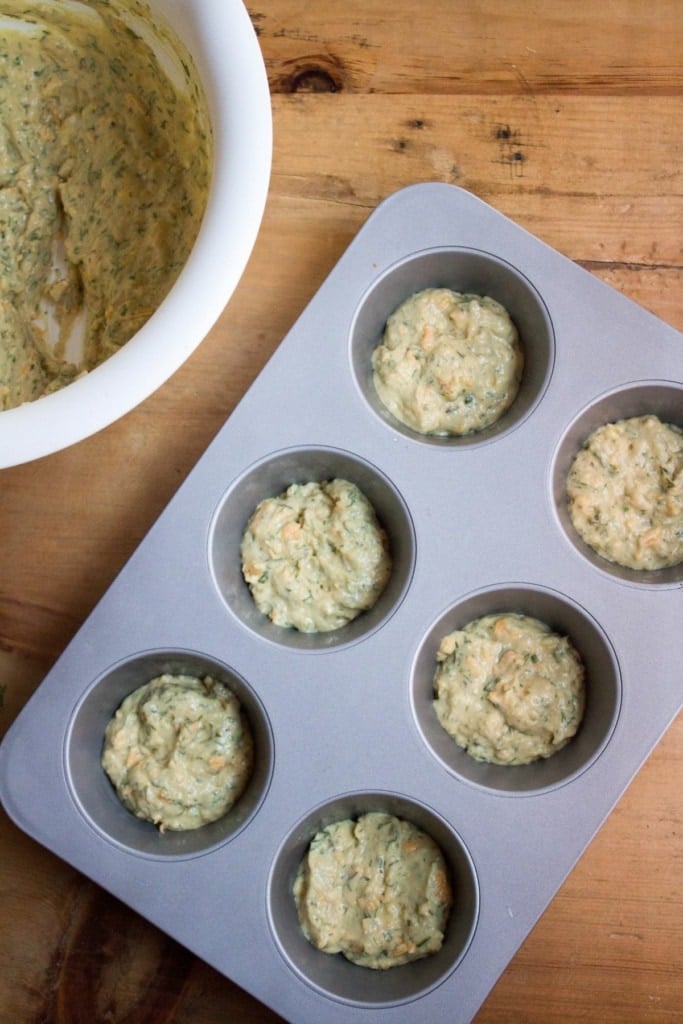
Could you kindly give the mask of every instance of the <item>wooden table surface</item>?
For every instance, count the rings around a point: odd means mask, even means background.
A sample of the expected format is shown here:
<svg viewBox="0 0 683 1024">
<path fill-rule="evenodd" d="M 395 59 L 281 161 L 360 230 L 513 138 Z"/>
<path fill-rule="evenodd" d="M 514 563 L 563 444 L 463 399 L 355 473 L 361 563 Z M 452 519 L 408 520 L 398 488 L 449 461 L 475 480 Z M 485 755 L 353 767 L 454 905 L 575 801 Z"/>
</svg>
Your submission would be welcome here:
<svg viewBox="0 0 683 1024">
<path fill-rule="evenodd" d="M 683 1 L 617 0 L 580 4 L 573 0 L 278 0 L 248 7 L 262 46 L 272 92 L 275 149 L 271 187 L 259 240 L 237 292 L 210 335 L 170 382 L 120 422 L 65 452 L 0 473 L 0 734 L 4 732 L 127 559 L 377 203 L 400 186 L 427 180 L 451 182 L 466 188 L 680 330 L 683 326 L 681 239 L 683 223 Z M 477 1024 L 550 1024 L 564 1022 L 672 1024 L 683 1017 L 683 715 L 678 717 L 475 1017 Z M 0 811 L 0 1024 L 215 1024 L 226 1021 L 274 1024 L 278 1017 L 18 831 Z"/>
</svg>

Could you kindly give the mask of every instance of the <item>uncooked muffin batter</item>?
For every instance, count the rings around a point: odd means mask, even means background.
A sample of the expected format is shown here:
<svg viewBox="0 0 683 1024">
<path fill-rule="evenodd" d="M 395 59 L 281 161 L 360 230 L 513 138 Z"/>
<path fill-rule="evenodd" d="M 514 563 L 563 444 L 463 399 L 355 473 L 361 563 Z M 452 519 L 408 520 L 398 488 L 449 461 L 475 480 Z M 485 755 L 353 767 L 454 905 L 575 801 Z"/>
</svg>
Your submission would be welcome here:
<svg viewBox="0 0 683 1024">
<path fill-rule="evenodd" d="M 552 632 L 545 623 L 525 615 L 506 613 L 484 616 L 449 634 L 442 640 L 437 655 L 434 708 L 441 724 L 459 746 L 475 759 L 503 765 L 519 765 L 550 756 L 564 747 L 575 734 L 583 716 L 585 702 L 584 665 L 569 639 Z"/>
<path fill-rule="evenodd" d="M 372 505 L 355 484 L 341 478 L 328 481 L 292 484 L 283 494 L 261 501 L 249 521 L 241 544 L 242 570 L 258 608 L 277 625 L 295 628 L 303 632 L 323 632 L 340 628 L 374 605 L 384 589 L 392 571 L 387 535 L 379 523 Z"/>
<path fill-rule="evenodd" d="M 176 57 L 169 75 L 143 36 L 151 33 L 148 7 L 137 0 L 89 0 L 83 3 L 0 0 L 0 412 L 42 396 L 95 367 L 124 344 L 147 320 L 166 295 L 188 257 L 204 211 L 209 181 L 210 133 L 208 119 L 189 56 L 173 41 Z"/>
<path fill-rule="evenodd" d="M 402 423 L 423 434 L 462 435 L 481 430 L 498 420 L 513 402 L 518 392 L 523 370 L 523 357 L 517 331 L 506 309 L 491 297 L 459 293 L 446 288 L 429 288 L 416 293 L 400 305 L 388 318 L 382 340 L 373 353 L 374 384 L 378 395 L 389 411 Z"/>
<path fill-rule="evenodd" d="M 357 965 L 375 969 L 386 969 L 434 954 L 441 948 L 452 902 L 452 896 L 444 857 L 436 843 L 412 823 L 385 813 L 369 812 L 355 820 L 346 819 L 327 826 L 314 837 L 300 866 L 294 886 L 294 895 L 302 930 L 314 947 L 331 954 L 340 953 Z"/>
<path fill-rule="evenodd" d="M 602 557 L 621 566 L 638 570 L 654 570 L 676 565 L 683 561 L 683 430 L 674 425 L 662 423 L 657 416 L 647 415 L 622 420 L 602 426 L 591 434 L 573 462 L 567 480 L 570 518 L 579 535 Z"/>
<path fill-rule="evenodd" d="M 253 760 L 253 738 L 237 698 L 226 685 L 208 676 L 200 679 L 192 676 L 163 674 L 138 688 L 125 699 L 107 726 L 101 761 L 122 802 L 136 816 L 154 823 L 161 831 L 193 829 L 221 818 L 241 796 L 251 775 Z"/>
</svg>

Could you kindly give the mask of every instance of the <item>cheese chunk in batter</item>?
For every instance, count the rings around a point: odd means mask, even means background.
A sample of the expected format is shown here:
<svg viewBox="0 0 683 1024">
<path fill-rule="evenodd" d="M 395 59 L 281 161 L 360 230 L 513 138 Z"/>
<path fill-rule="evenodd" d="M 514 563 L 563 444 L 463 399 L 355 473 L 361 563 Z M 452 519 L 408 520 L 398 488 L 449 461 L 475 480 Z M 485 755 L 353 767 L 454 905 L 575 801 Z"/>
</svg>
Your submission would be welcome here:
<svg viewBox="0 0 683 1024">
<path fill-rule="evenodd" d="M 678 426 L 663 423 L 654 414 L 622 420 L 602 426 L 590 435 L 571 466 L 567 480 L 567 492 L 571 521 L 582 539 L 605 560 L 636 570 L 654 570 L 677 565 L 683 561 L 683 431 Z"/>
<path fill-rule="evenodd" d="M 453 898 L 443 853 L 432 839 L 412 823 L 385 813 L 369 812 L 355 820 L 346 819 L 327 826 L 314 837 L 300 866 L 294 885 L 294 895 L 302 930 L 314 947 L 331 954 L 340 953 L 355 964 L 374 969 L 388 969 L 435 953 L 441 948 Z"/>
<path fill-rule="evenodd" d="M 502 765 L 521 765 L 550 756 L 564 747 L 576 733 L 583 716 L 585 701 L 584 666 L 576 650 L 567 638 L 552 632 L 546 624 L 526 615 L 507 613 L 484 616 L 447 635 L 440 644 L 434 683 L 435 694 L 434 707 L 440 723 L 459 746 L 475 759 Z"/>
<path fill-rule="evenodd" d="M 284 493 L 260 502 L 249 521 L 241 543 L 242 571 L 258 608 L 276 624 L 306 632 L 323 632 L 340 628 L 374 605 L 384 589 L 392 570 L 387 536 L 378 521 L 373 507 L 356 485 L 340 478 L 329 481 L 292 484 Z"/>
<path fill-rule="evenodd" d="M 416 293 L 400 305 L 388 318 L 382 340 L 373 353 L 374 386 L 380 399 L 397 420 L 420 433 L 438 435 L 462 435 L 482 430 L 498 420 L 514 401 L 522 378 L 523 358 L 517 331 L 506 309 L 491 297 L 459 293 L 446 288 L 429 288 Z"/>
<path fill-rule="evenodd" d="M 136 816 L 154 823 L 161 830 L 190 830 L 214 821 L 223 816 L 241 796 L 251 775 L 253 762 L 253 739 L 237 698 L 226 685 L 208 676 L 200 679 L 192 676 L 163 674 L 137 689 L 125 699 L 107 726 L 101 762 L 123 804 Z"/>
</svg>

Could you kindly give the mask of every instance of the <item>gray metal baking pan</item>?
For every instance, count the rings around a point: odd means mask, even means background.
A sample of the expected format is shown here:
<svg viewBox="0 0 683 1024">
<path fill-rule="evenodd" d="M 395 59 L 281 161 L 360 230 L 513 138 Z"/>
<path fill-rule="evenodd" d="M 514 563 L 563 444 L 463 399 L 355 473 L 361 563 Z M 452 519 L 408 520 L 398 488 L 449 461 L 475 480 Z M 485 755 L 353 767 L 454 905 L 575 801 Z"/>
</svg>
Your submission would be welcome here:
<svg viewBox="0 0 683 1024">
<path fill-rule="evenodd" d="M 593 557 L 572 532 L 564 504 L 564 478 L 573 454 L 593 427 L 618 417 L 653 412 L 671 422 L 683 423 L 683 348 L 680 335 L 460 188 L 426 183 L 397 192 L 377 208 L 168 506 L 10 729 L 0 749 L 1 795 L 6 810 L 21 828 L 282 1015 L 298 1024 L 368 1024 L 389 1018 L 393 1024 L 471 1020 L 491 987 L 682 704 L 681 667 L 682 567 L 636 574 Z M 369 809 L 384 809 L 408 817 L 431 833 L 448 855 L 456 903 L 444 946 L 436 956 L 387 971 L 372 971 L 312 949 L 298 927 L 290 887 L 308 840 L 322 824 Z M 122 808 L 98 765 L 104 725 L 124 695 L 162 669 L 216 672 L 241 696 L 256 736 L 257 767 L 247 794 L 225 819 L 191 833 L 161 835 Z M 435 650 L 444 632 L 493 609 L 529 612 L 569 634 L 587 664 L 588 700 L 584 724 L 573 742 L 553 758 L 520 769 L 478 764 L 458 749 L 438 726 L 430 703 Z M 375 608 L 339 632 L 309 637 L 275 627 L 257 612 L 239 573 L 239 539 L 256 501 L 296 480 L 350 478 L 370 497 L 390 536 L 395 564 L 391 582 Z M 369 361 L 387 315 L 407 294 L 433 283 L 492 295 L 508 307 L 519 328 L 527 359 L 519 397 L 503 420 L 482 434 L 451 441 L 417 437 L 384 414 L 371 389 Z"/>
</svg>

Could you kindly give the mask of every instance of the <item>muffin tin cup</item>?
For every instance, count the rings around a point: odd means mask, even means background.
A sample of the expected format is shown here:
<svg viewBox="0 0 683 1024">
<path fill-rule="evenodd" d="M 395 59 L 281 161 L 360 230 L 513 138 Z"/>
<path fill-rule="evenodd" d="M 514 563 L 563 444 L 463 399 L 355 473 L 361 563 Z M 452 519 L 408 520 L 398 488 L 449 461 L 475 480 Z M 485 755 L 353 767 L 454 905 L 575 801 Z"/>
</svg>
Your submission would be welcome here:
<svg viewBox="0 0 683 1024">
<path fill-rule="evenodd" d="M 590 431 L 607 420 L 650 412 L 681 424 L 683 346 L 677 333 L 461 189 L 432 183 L 402 190 L 376 210 L 139 547 L 7 733 L 0 748 L 0 794 L 7 812 L 24 830 L 295 1024 L 413 1024 L 442 1020 L 466 1024 L 680 707 L 680 568 L 636 575 L 597 560 L 573 534 L 566 508 L 564 480 L 574 454 Z M 292 887 L 300 859 L 320 826 L 368 810 L 387 810 L 424 828 L 444 850 L 454 884 L 455 902 L 442 951 L 431 957 L 378 973 L 313 949 L 298 925 Z M 255 767 L 248 789 L 223 819 L 189 833 L 161 833 L 123 808 L 99 764 L 106 723 L 125 696 L 163 671 L 216 675 L 237 694 L 255 737 Z M 475 762 L 442 729 L 432 707 L 437 648 L 445 633 L 494 611 L 528 613 L 571 639 L 586 666 L 587 705 L 578 734 L 556 755 L 528 766 L 506 767 Z M 444 285 L 460 291 L 485 291 L 509 308 L 525 351 L 524 377 L 516 401 L 487 431 L 461 438 L 431 438 L 402 428 L 381 407 L 372 389 L 371 358 L 390 309 L 419 288 Z M 341 629 L 323 635 L 278 628 L 256 609 L 240 569 L 241 535 L 257 503 L 299 481 L 348 478 L 368 497 L 390 539 L 394 571 L 377 604 Z"/>
<path fill-rule="evenodd" d="M 124 847 L 128 853 L 161 859 L 194 857 L 208 852 L 234 837 L 258 810 L 266 794 L 273 773 L 274 751 L 272 732 L 263 704 L 245 681 L 229 668 L 196 652 L 167 650 L 142 652 L 111 667 L 85 692 L 75 709 L 65 736 L 64 759 L 67 782 L 72 798 L 88 823 L 107 841 Z M 120 802 L 113 786 L 101 767 L 101 759 L 106 726 L 123 700 L 136 689 L 164 673 L 199 677 L 210 676 L 225 684 L 238 699 L 254 740 L 254 763 L 251 776 L 242 795 L 222 817 L 213 822 L 192 830 L 160 832 L 153 824 L 137 817 Z"/>
<path fill-rule="evenodd" d="M 683 561 L 677 565 L 656 570 L 635 570 L 612 562 L 601 556 L 582 539 L 571 522 L 566 495 L 566 480 L 574 458 L 590 434 L 603 425 L 625 419 L 655 414 L 664 423 L 683 427 L 683 385 L 672 381 L 644 380 L 629 382 L 597 397 L 581 410 L 565 431 L 557 450 L 551 472 L 552 499 L 560 528 L 574 548 L 596 569 L 624 583 L 645 587 L 668 587 L 680 585 L 683 581 Z"/>
<path fill-rule="evenodd" d="M 350 333 L 350 359 L 356 382 L 368 405 L 383 422 L 401 434 L 431 445 L 465 447 L 485 443 L 515 428 L 526 418 L 541 399 L 550 379 L 554 363 L 555 345 L 553 326 L 543 299 L 531 282 L 508 262 L 488 252 L 460 247 L 440 247 L 411 254 L 393 264 L 372 283 L 361 300 L 352 322 Z M 444 436 L 421 434 L 399 421 L 390 413 L 379 398 L 373 384 L 372 354 L 380 339 L 388 317 L 407 297 L 421 290 L 434 287 L 491 297 L 505 307 L 517 329 L 524 358 L 524 370 L 518 394 L 508 410 L 498 420 L 482 430 L 462 435 Z"/>
<path fill-rule="evenodd" d="M 222 501 L 213 521 L 209 545 L 209 562 L 215 585 L 231 611 L 241 623 L 262 639 L 303 651 L 323 651 L 355 642 L 369 635 L 391 616 L 403 598 L 412 576 L 416 556 L 414 530 L 410 514 L 399 492 L 375 466 L 349 452 L 328 447 L 303 446 L 273 453 L 249 468 L 233 485 Z M 347 480 L 357 486 L 373 506 L 380 524 L 387 533 L 392 562 L 391 576 L 375 605 L 341 628 L 324 632 L 305 633 L 275 625 L 256 606 L 241 572 L 240 545 L 248 520 L 260 501 L 283 493 L 292 483 L 322 482 L 337 478 Z"/>
<path fill-rule="evenodd" d="M 460 779 L 472 784 L 510 795 L 528 795 L 566 784 L 586 770 L 600 754 L 616 726 L 621 702 L 621 677 L 615 653 L 600 626 L 586 611 L 564 595 L 530 584 L 508 583 L 495 586 L 464 597 L 441 615 L 425 636 L 414 661 L 411 680 L 411 695 L 415 719 L 429 749 L 447 769 Z M 436 657 L 441 640 L 451 632 L 482 616 L 497 613 L 518 613 L 540 620 L 561 636 L 567 636 L 579 654 L 585 668 L 586 706 L 579 730 L 566 746 L 548 758 L 517 766 L 498 765 L 475 760 L 450 737 L 439 721 L 433 706 Z"/>
<path fill-rule="evenodd" d="M 312 810 L 292 828 L 281 845 L 274 860 L 268 883 L 268 916 L 279 950 L 291 969 L 327 998 L 379 1009 L 414 1000 L 444 980 L 454 970 L 469 946 L 476 926 L 479 902 L 478 882 L 472 860 L 460 836 L 447 821 L 424 804 L 398 793 L 364 791 L 341 794 Z M 437 843 L 445 858 L 453 891 L 453 904 L 442 948 L 434 955 L 389 970 L 376 970 L 356 965 L 339 954 L 332 955 L 316 950 L 301 932 L 292 890 L 299 865 L 316 833 L 334 822 L 356 818 L 368 812 L 381 812 L 401 818 L 419 827 Z"/>
</svg>

